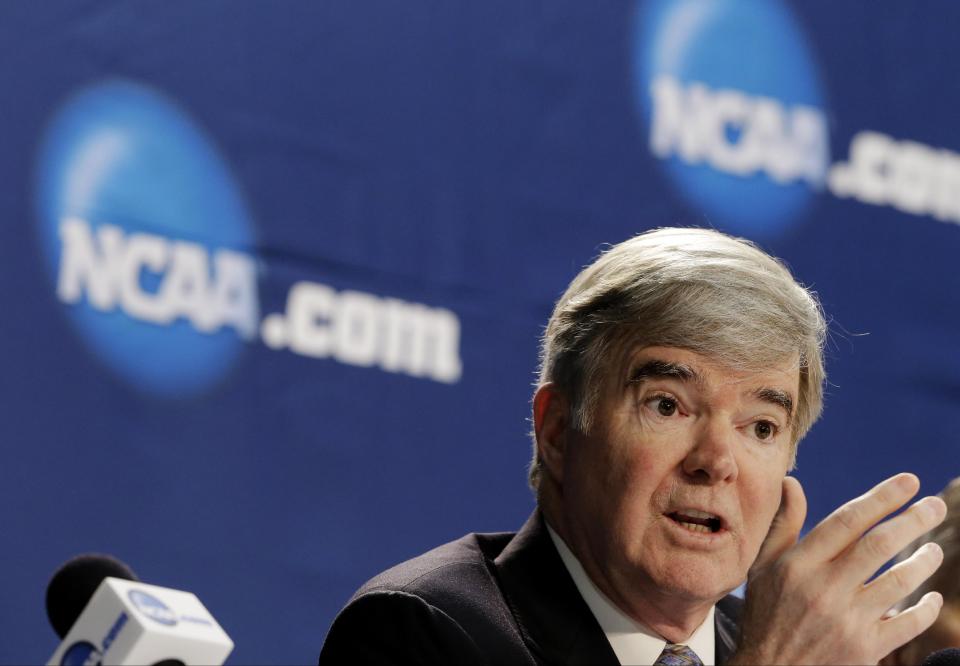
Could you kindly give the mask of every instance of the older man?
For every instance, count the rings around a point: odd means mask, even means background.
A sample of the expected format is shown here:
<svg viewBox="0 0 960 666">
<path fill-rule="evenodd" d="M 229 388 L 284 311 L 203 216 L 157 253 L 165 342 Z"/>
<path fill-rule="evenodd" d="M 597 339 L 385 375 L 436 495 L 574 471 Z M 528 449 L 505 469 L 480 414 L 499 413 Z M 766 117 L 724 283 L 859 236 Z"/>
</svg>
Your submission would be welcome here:
<svg viewBox="0 0 960 666">
<path fill-rule="evenodd" d="M 646 233 L 611 248 L 577 276 L 555 307 L 543 340 L 540 379 L 533 401 L 534 457 L 530 475 L 539 508 L 517 534 L 472 534 L 384 572 L 360 588 L 332 625 L 320 657 L 321 663 L 617 664 L 778 663 L 873 663 L 932 624 L 940 608 L 940 596 L 931 593 L 893 618 L 884 613 L 937 569 L 943 553 L 928 545 L 890 571 L 868 582 L 875 571 L 901 548 L 944 519 L 941 500 L 927 497 L 896 517 L 876 525 L 917 493 L 918 479 L 908 474 L 896 476 L 840 508 L 797 543 L 806 508 L 799 482 L 788 476 L 799 441 L 820 414 L 824 376 L 821 350 L 825 327 L 818 303 L 780 263 L 748 242 L 703 229 L 665 229 Z M 729 595 L 750 574 L 746 607 Z"/>
</svg>

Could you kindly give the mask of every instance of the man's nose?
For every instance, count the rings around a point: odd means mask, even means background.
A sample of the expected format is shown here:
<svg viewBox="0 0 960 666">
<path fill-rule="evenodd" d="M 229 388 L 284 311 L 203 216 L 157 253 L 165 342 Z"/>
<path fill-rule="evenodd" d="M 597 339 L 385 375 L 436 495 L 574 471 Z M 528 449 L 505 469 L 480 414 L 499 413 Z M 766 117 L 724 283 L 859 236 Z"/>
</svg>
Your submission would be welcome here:
<svg viewBox="0 0 960 666">
<path fill-rule="evenodd" d="M 716 484 L 735 481 L 738 475 L 738 467 L 734 452 L 735 429 L 729 423 L 725 424 L 719 418 L 708 418 L 696 432 L 692 447 L 685 457 L 681 465 L 685 474 L 696 482 Z"/>
</svg>

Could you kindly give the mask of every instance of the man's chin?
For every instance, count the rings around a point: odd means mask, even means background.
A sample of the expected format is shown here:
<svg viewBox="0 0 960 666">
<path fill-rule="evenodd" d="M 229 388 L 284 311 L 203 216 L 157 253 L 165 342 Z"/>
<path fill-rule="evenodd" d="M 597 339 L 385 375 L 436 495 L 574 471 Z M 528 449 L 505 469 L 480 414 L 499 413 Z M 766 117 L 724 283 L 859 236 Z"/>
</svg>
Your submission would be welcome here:
<svg viewBox="0 0 960 666">
<path fill-rule="evenodd" d="M 691 603 L 715 603 L 738 587 L 746 575 L 732 570 L 736 567 L 725 567 L 715 564 L 706 565 L 697 558 L 688 558 L 678 555 L 654 581 L 657 588 L 671 597 Z"/>
</svg>

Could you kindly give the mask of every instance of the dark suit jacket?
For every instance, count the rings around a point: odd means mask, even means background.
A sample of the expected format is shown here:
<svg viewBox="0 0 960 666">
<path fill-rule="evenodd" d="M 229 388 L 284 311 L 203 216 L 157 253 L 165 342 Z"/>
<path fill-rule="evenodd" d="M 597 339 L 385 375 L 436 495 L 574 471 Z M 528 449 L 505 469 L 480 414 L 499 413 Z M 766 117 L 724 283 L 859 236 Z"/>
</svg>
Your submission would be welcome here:
<svg viewBox="0 0 960 666">
<path fill-rule="evenodd" d="M 354 595 L 332 624 L 320 656 L 320 664 L 374 663 L 449 664 L 583 664 L 615 666 L 619 663 L 599 624 L 578 591 L 549 536 L 540 513 L 536 512 L 518 533 L 471 534 L 390 569 L 369 581 Z M 715 615 L 717 663 L 724 663 L 734 651 L 741 600 L 729 596 L 719 602 Z"/>
</svg>

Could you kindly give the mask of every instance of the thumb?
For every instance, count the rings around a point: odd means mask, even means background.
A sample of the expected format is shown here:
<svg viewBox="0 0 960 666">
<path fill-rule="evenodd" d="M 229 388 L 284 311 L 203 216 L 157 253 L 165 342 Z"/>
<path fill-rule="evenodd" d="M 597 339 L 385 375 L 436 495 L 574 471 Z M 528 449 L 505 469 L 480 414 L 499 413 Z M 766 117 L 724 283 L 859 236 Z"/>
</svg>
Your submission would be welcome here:
<svg viewBox="0 0 960 666">
<path fill-rule="evenodd" d="M 805 495 L 800 483 L 796 478 L 788 476 L 783 479 L 781 503 L 758 555 L 751 570 L 763 568 L 780 558 L 783 554 L 797 542 L 802 526 L 806 516 L 807 506 Z"/>
</svg>

